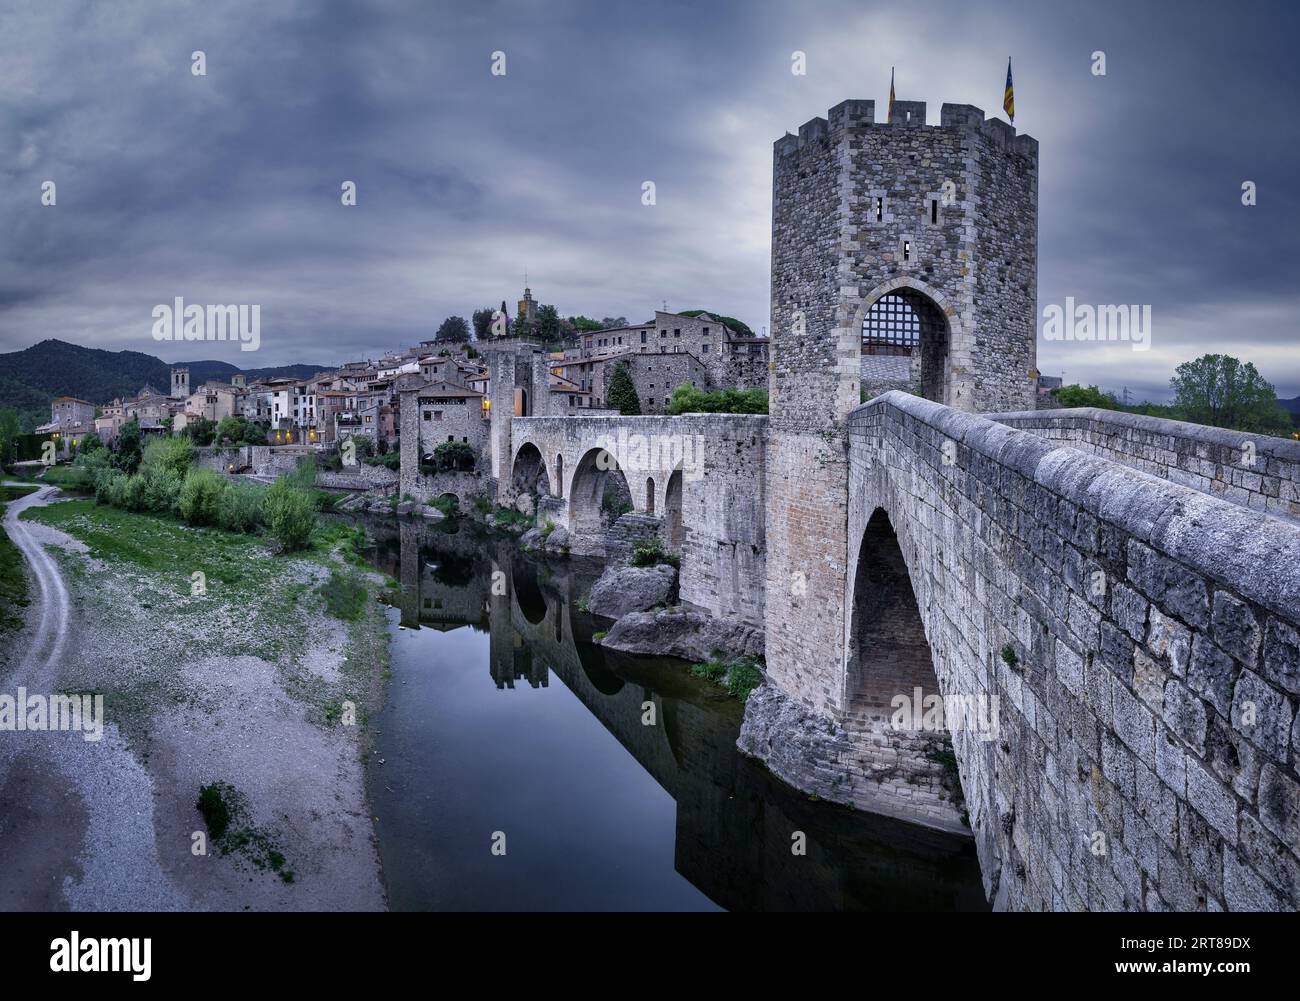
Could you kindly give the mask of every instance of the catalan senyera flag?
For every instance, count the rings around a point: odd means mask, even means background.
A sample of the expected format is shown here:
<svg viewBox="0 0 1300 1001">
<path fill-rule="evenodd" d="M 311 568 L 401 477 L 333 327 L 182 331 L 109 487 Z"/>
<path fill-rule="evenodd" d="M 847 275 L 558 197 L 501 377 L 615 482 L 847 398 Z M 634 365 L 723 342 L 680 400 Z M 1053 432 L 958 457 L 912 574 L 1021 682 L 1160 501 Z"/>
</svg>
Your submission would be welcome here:
<svg viewBox="0 0 1300 1001">
<path fill-rule="evenodd" d="M 891 66 L 891 81 L 887 112 L 887 124 L 892 124 L 892 110 L 895 99 L 894 78 L 894 68 Z"/>
<path fill-rule="evenodd" d="M 1014 95 L 1011 65 L 1011 61 L 1009 56 L 1005 88 L 1004 94 L 1003 107 L 1007 113 L 1011 122 L 1014 123 Z"/>
</svg>

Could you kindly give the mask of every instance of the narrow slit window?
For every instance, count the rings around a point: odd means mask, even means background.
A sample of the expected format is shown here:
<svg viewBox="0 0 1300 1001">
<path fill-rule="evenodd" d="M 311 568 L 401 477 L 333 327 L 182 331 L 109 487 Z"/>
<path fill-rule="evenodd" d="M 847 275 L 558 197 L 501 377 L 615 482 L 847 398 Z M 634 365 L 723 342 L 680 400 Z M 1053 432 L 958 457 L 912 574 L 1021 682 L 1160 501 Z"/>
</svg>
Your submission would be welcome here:
<svg viewBox="0 0 1300 1001">
<path fill-rule="evenodd" d="M 883 221 L 883 197 L 878 195 L 875 199 L 875 220 L 879 222 Z"/>
<path fill-rule="evenodd" d="M 931 224 L 937 224 L 937 218 L 938 200 L 933 198 L 930 201 L 930 217 Z"/>
<path fill-rule="evenodd" d="M 909 261 L 911 257 L 911 240 L 903 240 L 903 261 Z"/>
</svg>

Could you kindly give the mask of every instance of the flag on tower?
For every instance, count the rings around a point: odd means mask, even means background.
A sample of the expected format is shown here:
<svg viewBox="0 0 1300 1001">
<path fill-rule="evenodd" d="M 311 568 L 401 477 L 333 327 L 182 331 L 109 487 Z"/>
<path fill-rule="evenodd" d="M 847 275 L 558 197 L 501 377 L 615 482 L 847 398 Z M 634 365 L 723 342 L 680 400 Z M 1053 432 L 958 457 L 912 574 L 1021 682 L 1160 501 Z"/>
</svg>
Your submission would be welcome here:
<svg viewBox="0 0 1300 1001">
<path fill-rule="evenodd" d="M 892 125 L 892 110 L 895 99 L 894 80 L 894 68 L 891 66 L 891 81 L 887 112 L 887 123 Z"/>
<path fill-rule="evenodd" d="M 1011 122 L 1014 123 L 1014 95 L 1012 78 L 1011 61 L 1009 56 L 1003 104 L 1003 108 L 1007 113 Z"/>
</svg>

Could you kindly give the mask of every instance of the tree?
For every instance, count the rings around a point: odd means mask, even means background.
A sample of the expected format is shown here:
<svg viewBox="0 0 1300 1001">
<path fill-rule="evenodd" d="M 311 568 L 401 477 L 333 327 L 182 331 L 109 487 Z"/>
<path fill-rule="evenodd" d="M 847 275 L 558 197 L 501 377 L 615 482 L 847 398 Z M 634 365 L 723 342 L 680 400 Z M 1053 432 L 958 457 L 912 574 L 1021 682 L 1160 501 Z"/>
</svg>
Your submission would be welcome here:
<svg viewBox="0 0 1300 1001">
<path fill-rule="evenodd" d="M 434 465 L 437 471 L 473 471 L 477 458 L 473 448 L 466 443 L 457 441 L 448 441 L 438 445 L 433 453 Z"/>
<path fill-rule="evenodd" d="M 1096 385 L 1085 387 L 1075 384 L 1060 387 L 1055 394 L 1056 399 L 1062 407 L 1070 408 L 1083 407 L 1089 407 L 1114 410 L 1119 408 L 1118 401 L 1114 395 L 1101 392 Z"/>
<path fill-rule="evenodd" d="M 568 317 L 568 322 L 576 331 L 585 332 L 592 332 L 604 329 L 601 322 L 582 315 Z"/>
<path fill-rule="evenodd" d="M 141 433 L 137 419 L 132 419 L 119 429 L 115 445 L 114 465 L 128 474 L 134 474 L 139 466 L 142 454 Z"/>
<path fill-rule="evenodd" d="M 268 489 L 264 498 L 264 515 L 267 527 L 271 535 L 278 540 L 286 551 L 304 548 L 309 542 L 316 519 L 315 506 L 311 495 L 306 489 L 293 485 L 287 477 L 280 477 Z"/>
<path fill-rule="evenodd" d="M 605 317 L 600 322 L 600 329 L 608 329 L 620 327 L 625 327 L 629 325 L 628 319 L 622 315 L 618 317 Z"/>
<path fill-rule="evenodd" d="M 475 310 L 472 315 L 472 322 L 475 340 L 487 340 L 491 332 L 491 324 L 496 312 L 491 306 L 481 309 Z"/>
<path fill-rule="evenodd" d="M 739 335 L 746 338 L 754 337 L 752 329 L 740 320 L 709 310 L 693 309 L 684 311 L 679 311 L 678 315 L 694 317 L 706 312 L 713 318 L 731 329 Z"/>
<path fill-rule="evenodd" d="M 470 339 L 470 327 L 463 317 L 453 315 L 446 318 L 440 326 L 435 336 L 436 341 L 442 343 L 467 343 Z"/>
<path fill-rule="evenodd" d="M 618 410 L 623 415 L 638 415 L 642 412 L 638 394 L 626 364 L 615 365 L 606 390 L 606 399 L 609 406 Z"/>
<path fill-rule="evenodd" d="M 20 427 L 18 413 L 14 407 L 2 407 L 0 411 L 0 463 L 12 461 L 15 441 L 18 436 Z"/>
<path fill-rule="evenodd" d="M 1243 363 L 1229 355 L 1207 354 L 1178 366 L 1170 383 L 1175 395 L 1172 406 L 1182 419 L 1196 423 L 1257 433 L 1288 433 L 1292 426 L 1289 417 L 1278 402 L 1273 386 L 1263 379 L 1252 363 Z"/>
<path fill-rule="evenodd" d="M 228 416 L 222 418 L 215 430 L 215 442 L 219 444 L 226 443 L 232 445 L 248 444 L 253 445 L 265 445 L 267 432 L 265 427 L 242 416 Z"/>
<path fill-rule="evenodd" d="M 203 446 L 212 445 L 219 424 L 204 417 L 198 417 L 187 422 L 180 434 L 190 440 L 196 445 Z"/>
<path fill-rule="evenodd" d="M 83 436 L 79 443 L 78 448 L 79 454 L 86 454 L 90 452 L 104 448 L 103 442 L 96 432 L 89 432 Z"/>
<path fill-rule="evenodd" d="M 565 338 L 566 334 L 564 323 L 561 319 L 555 306 L 551 305 L 542 305 L 538 307 L 534 327 L 535 335 L 548 342 L 556 342 Z"/>
</svg>

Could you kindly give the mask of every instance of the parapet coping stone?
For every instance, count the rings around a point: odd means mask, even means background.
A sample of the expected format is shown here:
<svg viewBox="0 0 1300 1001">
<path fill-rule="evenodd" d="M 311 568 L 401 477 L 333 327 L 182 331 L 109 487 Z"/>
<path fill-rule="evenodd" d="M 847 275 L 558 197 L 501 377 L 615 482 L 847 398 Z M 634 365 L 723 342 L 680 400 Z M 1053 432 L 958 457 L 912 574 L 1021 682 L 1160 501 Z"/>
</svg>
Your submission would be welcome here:
<svg viewBox="0 0 1300 1001">
<path fill-rule="evenodd" d="M 1004 425 L 984 416 L 967 413 L 893 389 L 853 410 L 848 419 L 851 428 L 857 416 L 890 407 L 927 425 L 1002 466 L 1008 467 L 1209 579 L 1219 582 L 1289 621 L 1296 621 L 1300 602 L 1300 525 L 1224 501 L 1111 460 Z"/>
</svg>

